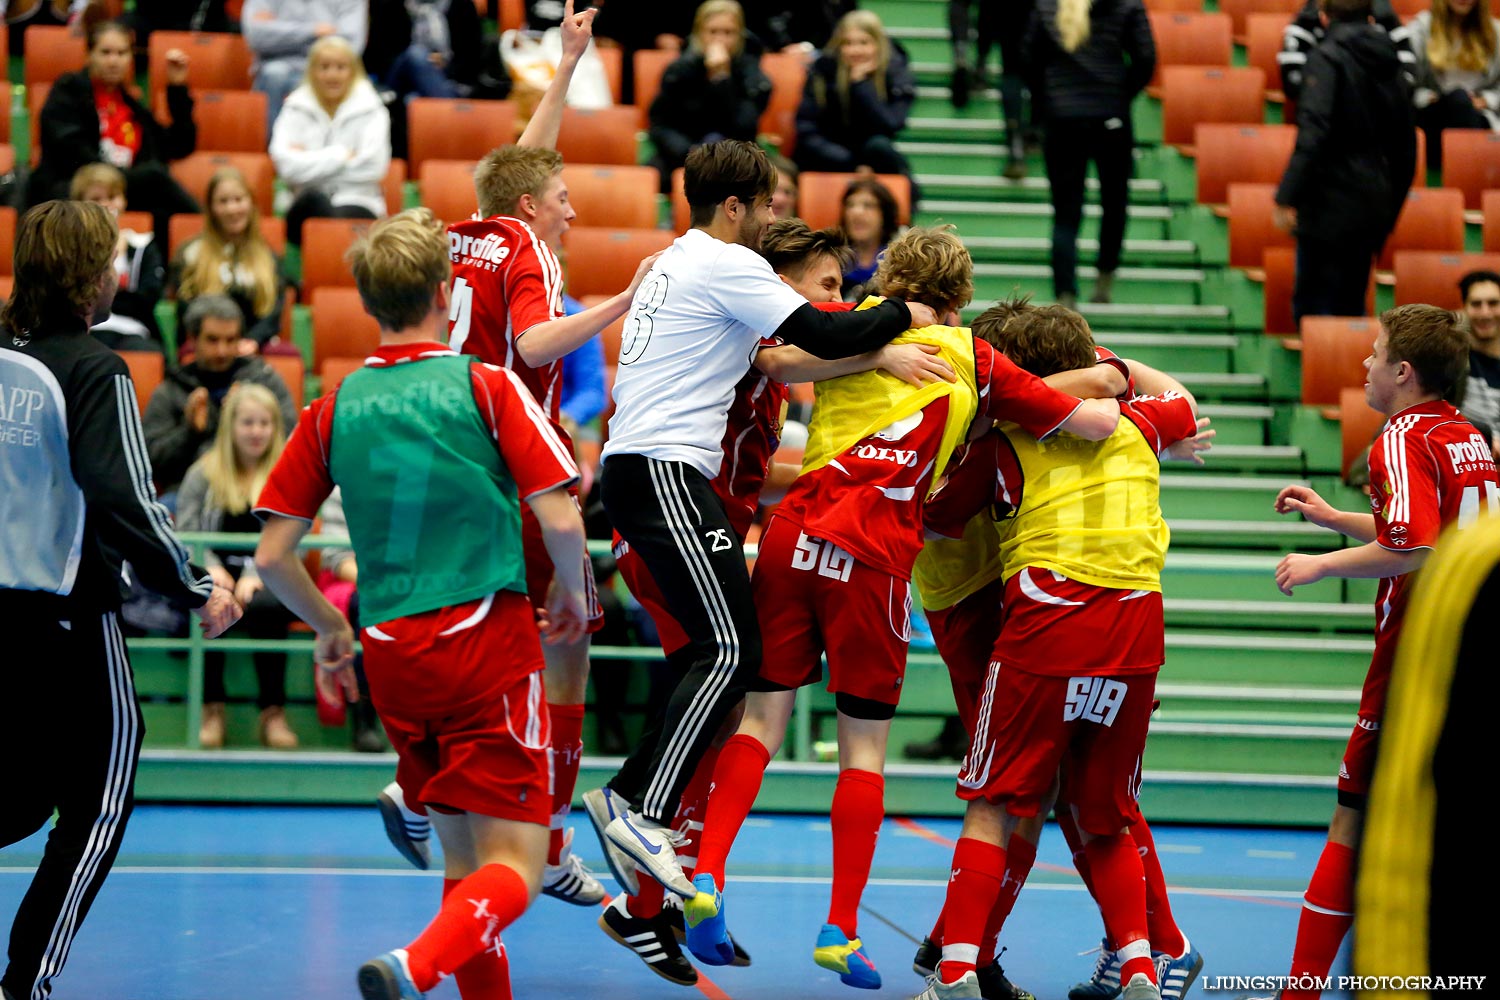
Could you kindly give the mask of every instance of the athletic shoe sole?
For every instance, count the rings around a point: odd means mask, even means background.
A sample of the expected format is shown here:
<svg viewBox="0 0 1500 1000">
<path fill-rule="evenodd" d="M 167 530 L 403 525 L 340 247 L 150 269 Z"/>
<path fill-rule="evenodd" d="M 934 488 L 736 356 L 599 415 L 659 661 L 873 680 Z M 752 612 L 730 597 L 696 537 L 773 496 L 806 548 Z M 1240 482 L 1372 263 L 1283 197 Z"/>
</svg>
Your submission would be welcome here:
<svg viewBox="0 0 1500 1000">
<path fill-rule="evenodd" d="M 388 839 L 392 845 L 402 857 L 419 870 L 430 870 L 430 852 L 425 856 L 415 840 L 409 836 L 402 810 L 391 797 L 383 791 L 377 797 L 376 803 L 382 819 Z"/>
<path fill-rule="evenodd" d="M 598 925 L 610 938 L 636 955 L 648 969 L 662 978 L 676 985 L 691 987 L 697 985 L 699 977 L 696 970 L 689 967 L 691 978 L 674 976 L 659 963 L 651 963 L 637 950 L 634 944 L 611 925 L 603 913 L 597 920 Z"/>
<path fill-rule="evenodd" d="M 648 873 L 665 888 L 687 901 L 697 895 L 697 890 L 686 877 L 675 857 L 675 852 L 669 844 L 661 845 L 654 854 L 648 849 L 641 836 L 624 816 L 619 816 L 605 828 L 604 835 L 606 840 L 632 859 L 637 866 Z"/>
<path fill-rule="evenodd" d="M 626 895 L 638 895 L 640 891 L 638 874 L 634 861 L 608 838 L 605 832 L 609 824 L 615 817 L 611 812 L 605 788 L 588 791 L 582 797 L 584 806 L 600 842 L 607 866 Z"/>
<path fill-rule="evenodd" d="M 401 985 L 390 968 L 382 963 L 372 961 L 364 964 L 358 971 L 357 982 L 362 1000 L 404 1000 Z"/>
</svg>

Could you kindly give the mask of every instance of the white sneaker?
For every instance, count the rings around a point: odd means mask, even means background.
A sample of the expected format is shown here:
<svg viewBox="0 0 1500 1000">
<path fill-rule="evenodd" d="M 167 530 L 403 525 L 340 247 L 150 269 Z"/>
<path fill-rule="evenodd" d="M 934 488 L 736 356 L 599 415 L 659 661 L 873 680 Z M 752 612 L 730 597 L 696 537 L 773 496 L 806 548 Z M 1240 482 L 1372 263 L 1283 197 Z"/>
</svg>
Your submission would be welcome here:
<svg viewBox="0 0 1500 1000">
<path fill-rule="evenodd" d="M 582 797 L 584 807 L 595 829 L 604 852 L 607 865 L 625 894 L 638 896 L 640 889 L 636 866 L 631 857 L 615 845 L 605 834 L 605 830 L 614 819 L 624 814 L 634 806 L 629 801 L 606 786 L 586 792 Z"/>
<path fill-rule="evenodd" d="M 635 864 L 670 891 L 686 899 L 696 896 L 697 890 L 685 875 L 675 853 L 675 847 L 684 843 L 684 837 L 679 832 L 648 819 L 632 809 L 615 817 L 604 829 L 605 838 L 633 860 Z"/>
<path fill-rule="evenodd" d="M 404 859 L 420 870 L 428 870 L 431 865 L 430 839 L 432 830 L 429 818 L 411 811 L 407 808 L 400 785 L 393 781 L 384 788 L 377 798 L 377 805 L 390 843 Z"/>
<path fill-rule="evenodd" d="M 1144 973 L 1135 973 L 1124 986 L 1120 995 L 1121 1000 L 1161 1000 L 1161 992 L 1157 984 L 1153 983 Z"/>
<path fill-rule="evenodd" d="M 954 983 L 944 983 L 938 973 L 928 976 L 926 989 L 912 1000 L 983 1000 L 977 974 L 971 970 Z"/>
<path fill-rule="evenodd" d="M 566 831 L 558 865 L 544 865 L 541 891 L 547 895 L 575 905 L 590 906 L 599 904 L 606 895 L 604 888 L 590 870 L 571 850 L 574 831 L 570 828 Z"/>
</svg>

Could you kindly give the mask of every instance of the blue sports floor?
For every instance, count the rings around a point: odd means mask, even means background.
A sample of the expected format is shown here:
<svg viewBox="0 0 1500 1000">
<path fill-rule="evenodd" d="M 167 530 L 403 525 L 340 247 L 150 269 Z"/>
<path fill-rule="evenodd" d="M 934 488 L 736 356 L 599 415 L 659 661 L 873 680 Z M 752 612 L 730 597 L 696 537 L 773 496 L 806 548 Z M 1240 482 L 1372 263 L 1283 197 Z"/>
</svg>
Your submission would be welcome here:
<svg viewBox="0 0 1500 1000">
<path fill-rule="evenodd" d="M 145 806 L 137 810 L 116 865 L 54 986 L 58 1000 L 284 1000 L 288 998 L 356 998 L 354 974 L 362 960 L 412 939 L 436 910 L 440 877 L 409 868 L 389 849 L 375 809 Z M 752 968 L 711 969 L 695 990 L 664 982 L 595 926 L 596 912 L 543 897 L 506 934 L 517 1000 L 558 997 L 621 1000 L 674 996 L 766 1000 L 913 996 L 923 984 L 910 970 L 911 955 L 941 906 L 957 821 L 886 821 L 859 929 L 886 983 L 880 992 L 853 991 L 810 961 L 814 938 L 826 915 L 831 846 L 827 822 L 814 817 L 754 816 L 735 847 L 726 897 L 729 926 L 754 959 Z M 1179 924 L 1205 956 L 1204 975 L 1280 975 L 1289 963 L 1301 896 L 1324 840 L 1320 832 L 1163 827 L 1155 831 Z M 1097 912 L 1071 869 L 1062 837 L 1049 826 L 1034 871 L 1002 938 L 1007 973 L 1041 1000 L 1058 1000 L 1091 970 L 1100 928 Z M 5 930 L 43 847 L 42 834 L 0 852 L 0 933 Z M 585 817 L 576 813 L 579 852 L 600 872 L 599 848 Z M 445 983 L 429 996 L 457 998 L 456 988 Z"/>
</svg>

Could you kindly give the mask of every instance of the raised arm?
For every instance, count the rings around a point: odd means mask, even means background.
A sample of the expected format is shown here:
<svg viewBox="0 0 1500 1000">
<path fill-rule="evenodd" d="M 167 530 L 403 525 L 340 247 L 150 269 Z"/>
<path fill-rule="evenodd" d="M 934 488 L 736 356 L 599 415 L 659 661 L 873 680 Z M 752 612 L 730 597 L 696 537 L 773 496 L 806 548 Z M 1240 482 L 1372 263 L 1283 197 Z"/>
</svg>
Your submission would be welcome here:
<svg viewBox="0 0 1500 1000">
<path fill-rule="evenodd" d="M 574 72 L 592 37 L 592 25 L 598 11 L 592 7 L 575 15 L 573 0 L 566 0 L 561 26 L 562 38 L 562 54 L 555 76 L 544 93 L 517 144 L 521 146 L 555 148 L 560 131 L 562 115 L 566 97 Z"/>
</svg>

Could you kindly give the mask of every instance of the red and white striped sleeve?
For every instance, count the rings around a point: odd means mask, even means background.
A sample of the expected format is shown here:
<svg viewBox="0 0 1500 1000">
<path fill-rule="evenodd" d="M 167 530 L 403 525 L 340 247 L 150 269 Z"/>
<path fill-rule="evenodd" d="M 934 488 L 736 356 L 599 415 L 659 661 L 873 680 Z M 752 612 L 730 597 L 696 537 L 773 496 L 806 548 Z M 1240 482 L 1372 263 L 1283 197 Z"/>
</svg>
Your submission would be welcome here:
<svg viewBox="0 0 1500 1000">
<path fill-rule="evenodd" d="M 577 482 L 579 474 L 569 448 L 562 440 L 537 402 L 515 373 L 503 367 L 478 362 L 471 367 L 475 399 L 509 473 L 517 484 L 519 497 L 523 499 Z"/>
<path fill-rule="evenodd" d="M 329 464 L 329 454 L 335 393 L 330 393 L 315 400 L 304 409 L 295 428 L 259 496 L 254 508 L 257 515 L 279 514 L 311 523 L 333 488 Z"/>
<path fill-rule="evenodd" d="M 1434 459 L 1420 430 L 1421 415 L 1403 415 L 1391 419 L 1370 451 L 1371 488 L 1378 503 L 1373 504 L 1376 527 L 1376 542 L 1392 551 L 1411 551 L 1434 546 L 1441 528 L 1441 515 Z"/>
<path fill-rule="evenodd" d="M 506 300 L 512 337 L 518 337 L 531 327 L 563 316 L 562 301 L 563 274 L 561 265 L 554 252 L 523 222 L 519 227 L 519 235 L 506 269 Z"/>
</svg>

